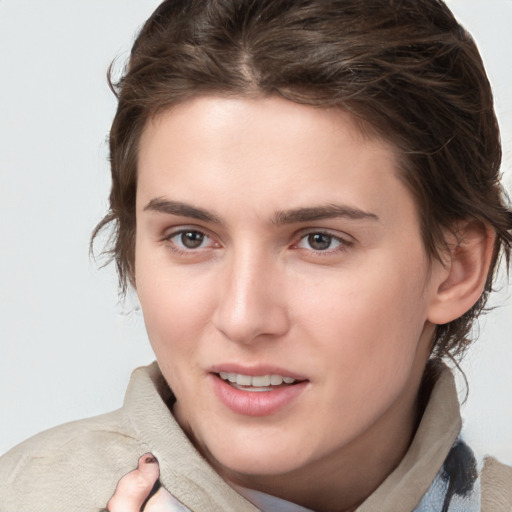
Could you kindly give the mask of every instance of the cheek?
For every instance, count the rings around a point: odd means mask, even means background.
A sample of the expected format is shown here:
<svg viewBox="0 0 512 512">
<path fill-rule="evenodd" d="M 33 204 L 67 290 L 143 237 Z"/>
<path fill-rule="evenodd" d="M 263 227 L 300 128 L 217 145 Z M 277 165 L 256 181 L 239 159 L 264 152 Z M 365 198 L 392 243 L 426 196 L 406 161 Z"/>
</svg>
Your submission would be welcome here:
<svg viewBox="0 0 512 512">
<path fill-rule="evenodd" d="M 176 279 L 164 278 L 154 268 L 150 274 L 156 273 L 154 280 L 147 272 L 145 278 L 138 283 L 138 292 L 148 336 L 160 368 L 166 380 L 177 397 L 186 397 L 191 388 L 191 384 L 199 371 L 198 358 L 200 341 L 203 336 L 203 332 L 208 322 L 205 316 L 206 308 L 204 303 L 198 302 L 197 294 L 184 287 L 184 283 Z"/>
<path fill-rule="evenodd" d="M 314 367 L 321 368 L 318 379 L 324 392 L 315 407 L 332 420 L 330 425 L 334 437 L 341 417 L 348 432 L 358 432 L 363 424 L 369 426 L 412 386 L 417 369 L 422 365 L 424 353 L 418 349 L 425 324 L 425 305 L 421 287 L 417 285 L 418 268 L 411 268 L 411 273 L 398 272 L 398 268 L 388 267 L 389 274 L 368 271 L 364 276 L 355 274 L 329 287 L 328 300 L 310 301 L 303 307 L 305 338 L 315 340 L 314 350 L 309 360 Z"/>
<path fill-rule="evenodd" d="M 138 292 L 146 326 L 150 340 L 155 350 L 169 350 L 174 349 L 185 350 L 189 347 L 191 351 L 194 340 L 207 321 L 207 307 L 205 307 L 205 300 L 199 300 L 197 294 L 192 291 L 179 289 L 180 283 L 174 280 L 158 281 L 157 283 L 145 282 L 139 286 Z"/>
<path fill-rule="evenodd" d="M 418 257 L 407 260 L 384 255 L 372 265 L 361 265 L 360 273 L 356 268 L 348 269 L 324 283 L 322 293 L 296 292 L 295 296 L 302 296 L 302 301 L 296 301 L 304 326 L 329 355 L 327 360 L 330 365 L 337 366 L 339 371 L 356 378 L 368 367 L 370 372 L 385 376 L 387 371 L 411 367 L 425 323 L 427 310 L 423 277 L 426 273 L 422 253 L 418 251 Z"/>
<path fill-rule="evenodd" d="M 165 364 L 169 358 L 169 354 L 189 354 L 193 352 L 201 331 L 207 325 L 210 314 L 212 300 L 208 290 L 210 286 L 206 283 L 193 278 L 185 272 L 173 269 L 162 251 L 155 257 L 154 252 L 142 248 L 137 251 L 136 272 L 137 292 L 142 309 L 148 334 L 151 344 L 160 363 Z"/>
</svg>

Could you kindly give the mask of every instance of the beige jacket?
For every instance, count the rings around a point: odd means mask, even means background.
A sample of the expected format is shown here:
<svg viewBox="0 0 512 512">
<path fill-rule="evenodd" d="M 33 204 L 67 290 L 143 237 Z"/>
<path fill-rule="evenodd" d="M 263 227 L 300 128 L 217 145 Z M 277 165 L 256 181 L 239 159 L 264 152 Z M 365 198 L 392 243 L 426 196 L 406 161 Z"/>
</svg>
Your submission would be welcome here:
<svg viewBox="0 0 512 512">
<path fill-rule="evenodd" d="M 170 413 L 168 405 L 172 396 L 155 362 L 152 366 L 136 369 L 132 376 L 123 407 L 117 411 L 97 417 L 67 424 L 42 433 L 24 442 L 0 458 L 0 512 L 98 512 L 110 499 L 120 478 L 136 467 L 139 456 L 151 451 L 160 461 L 161 483 L 180 501 L 194 512 L 257 512 L 256 508 L 226 484 L 193 447 Z M 461 422 L 454 380 L 449 370 L 445 369 L 436 383 L 412 445 L 400 464 L 371 496 L 358 508 L 356 512 L 411 512 L 431 485 L 459 433 Z M 512 512 L 512 469 L 489 458 L 482 474 L 482 512 Z"/>
</svg>

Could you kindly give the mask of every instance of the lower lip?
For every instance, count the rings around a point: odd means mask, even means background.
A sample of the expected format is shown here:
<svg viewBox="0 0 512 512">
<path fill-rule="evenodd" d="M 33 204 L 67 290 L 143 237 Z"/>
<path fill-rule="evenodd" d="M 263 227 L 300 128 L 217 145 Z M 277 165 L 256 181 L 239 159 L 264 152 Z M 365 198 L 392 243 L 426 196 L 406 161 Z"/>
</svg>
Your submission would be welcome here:
<svg viewBox="0 0 512 512">
<path fill-rule="evenodd" d="M 213 387 L 215 393 L 222 403 L 235 413 L 247 416 L 265 416 L 273 414 L 284 408 L 297 398 L 306 388 L 308 380 L 284 387 L 278 387 L 271 391 L 245 391 L 234 388 L 216 374 L 210 374 Z"/>
</svg>

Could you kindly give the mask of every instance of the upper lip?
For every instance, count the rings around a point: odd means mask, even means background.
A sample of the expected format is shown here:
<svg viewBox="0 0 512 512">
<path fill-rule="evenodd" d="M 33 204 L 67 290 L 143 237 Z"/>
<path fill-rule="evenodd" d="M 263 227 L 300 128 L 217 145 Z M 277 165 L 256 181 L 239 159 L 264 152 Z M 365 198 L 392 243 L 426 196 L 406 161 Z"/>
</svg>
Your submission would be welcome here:
<svg viewBox="0 0 512 512">
<path fill-rule="evenodd" d="M 298 380 L 308 380 L 305 376 L 278 366 L 269 364 L 246 365 L 242 365 L 235 363 L 220 363 L 212 366 L 209 370 L 210 373 L 218 373 L 222 372 L 240 374 L 250 376 L 277 375 L 284 377 L 289 377 Z"/>
</svg>

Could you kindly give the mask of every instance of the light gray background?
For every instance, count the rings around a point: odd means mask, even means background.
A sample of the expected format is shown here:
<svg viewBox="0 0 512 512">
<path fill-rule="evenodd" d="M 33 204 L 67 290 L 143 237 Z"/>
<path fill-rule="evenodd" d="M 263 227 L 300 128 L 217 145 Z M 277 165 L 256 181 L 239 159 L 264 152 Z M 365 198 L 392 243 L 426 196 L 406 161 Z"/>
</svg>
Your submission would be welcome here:
<svg viewBox="0 0 512 512">
<path fill-rule="evenodd" d="M 153 360 L 140 313 L 129 313 L 137 303 L 132 297 L 124 307 L 118 303 L 114 268 L 98 270 L 88 256 L 88 241 L 91 230 L 106 210 L 109 185 L 106 139 L 116 103 L 105 82 L 106 69 L 113 57 L 125 61 L 134 33 L 160 1 L 156 0 L 0 0 L 0 453 L 37 432 L 61 423 L 119 408 L 131 369 Z M 493 302 L 499 306 L 480 323 L 481 337 L 463 364 L 470 383 L 469 398 L 463 410 L 467 438 L 479 452 L 495 454 L 502 460 L 512 465 L 512 310 L 511 289 L 504 287 Z M 495 93 L 505 150 L 504 172 L 509 192 L 512 184 L 512 0 L 450 0 L 449 5 L 475 37 L 481 49 Z"/>
</svg>

